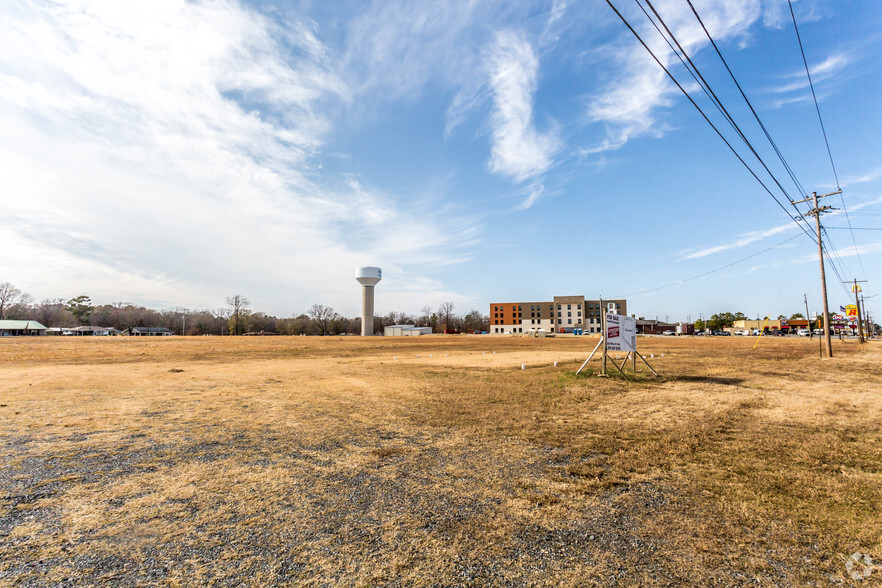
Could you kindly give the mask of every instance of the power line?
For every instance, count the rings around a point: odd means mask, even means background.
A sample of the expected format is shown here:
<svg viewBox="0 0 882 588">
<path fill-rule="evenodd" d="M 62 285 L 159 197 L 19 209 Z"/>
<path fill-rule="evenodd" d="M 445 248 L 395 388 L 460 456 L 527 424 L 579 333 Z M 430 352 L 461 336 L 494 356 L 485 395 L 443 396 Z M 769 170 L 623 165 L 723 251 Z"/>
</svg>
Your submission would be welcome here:
<svg viewBox="0 0 882 588">
<path fill-rule="evenodd" d="M 679 51 L 675 50 L 666 36 L 661 31 L 643 7 L 638 0 L 634 0 L 669 46 L 696 82 L 724 117 L 746 145 L 789 201 L 793 200 L 754 148 L 749 140 L 735 121 L 685 50 L 667 25 L 650 0 L 644 0 L 667 33 L 671 40 L 676 44 Z M 684 62 L 683 57 L 688 63 Z"/>
<path fill-rule="evenodd" d="M 800 194 L 805 194 L 806 192 L 770 134 L 766 127 L 763 123 L 735 76 L 719 48 L 709 32 L 694 6 L 691 0 L 686 0 L 692 11 L 706 35 L 749 108 L 778 157 Z"/>
<path fill-rule="evenodd" d="M 789 238 L 774 245 L 738 260 L 698 275 L 687 278 L 656 287 L 617 296 L 615 298 L 625 298 L 633 296 L 663 289 L 688 282 L 717 272 L 758 256 L 762 254 L 785 244 L 801 235 L 797 234 Z"/>
<path fill-rule="evenodd" d="M 842 276 L 830 253 L 838 258 L 838 253 L 829 247 L 825 249 L 823 245 L 820 221 L 820 214 L 831 208 L 827 206 L 822 207 L 818 206 L 818 194 L 813 193 L 814 208 L 808 213 L 816 217 L 816 235 L 810 234 L 805 225 L 800 223 L 791 213 L 771 191 L 753 169 L 735 149 L 732 145 L 666 66 L 650 48 L 640 35 L 610 0 L 606 2 L 664 72 L 696 109 L 742 164 L 779 206 L 818 247 L 824 303 L 825 330 L 827 342 L 827 356 L 832 358 L 827 302 L 827 293 L 824 271 L 824 258 L 828 259 L 831 267 L 838 277 Z M 640 3 L 640 0 L 634 0 L 647 18 L 692 76 L 735 130 L 787 198 L 791 206 L 799 213 L 798 203 L 808 202 L 809 198 L 796 201 L 788 195 L 786 191 L 750 143 L 701 74 L 679 42 L 649 0 L 644 0 L 680 51 L 680 54 L 675 50 L 668 39 L 661 31 Z M 791 176 L 798 188 L 802 187 L 793 173 Z M 822 196 L 820 198 L 842 193 L 841 188 L 836 192 Z M 689 65 L 683 61 L 684 56 Z M 771 142 L 771 138 L 767 132 L 767 136 Z M 839 259 L 840 265 L 845 264 Z M 651 291 L 656 289 L 650 289 L 642 292 Z M 781 161 L 788 167 L 786 161 Z M 702 80 L 697 80 L 696 75 Z M 679 281 L 671 285 L 683 282 Z M 776 150 L 780 155 L 780 150 Z"/>
<path fill-rule="evenodd" d="M 809 232 L 790 212 L 761 180 L 750 166 L 745 161 L 694 100 L 649 47 L 639 34 L 611 2 L 611 0 L 606 0 L 608 4 L 649 54 L 686 97 L 716 133 L 724 142 L 730 150 L 742 164 L 787 215 L 813 242 L 817 243 L 816 239 Z"/>
<path fill-rule="evenodd" d="M 832 229 L 839 230 L 863 230 L 878 231 L 882 231 L 882 228 L 877 228 L 855 227 L 834 227 L 826 226 L 825 229 L 828 230 Z"/>
<path fill-rule="evenodd" d="M 841 189 L 828 138 L 819 107 L 817 98 L 803 46 L 791 0 L 788 0 L 788 3 L 797 39 L 807 76 L 825 144 L 837 187 Z M 853 230 L 851 234 L 855 252 L 858 258 L 859 264 L 864 275 L 866 275 Z M 851 227 L 850 220 L 845 202 L 844 195 L 840 194 L 844 212 L 847 220 L 847 224 Z"/>
<path fill-rule="evenodd" d="M 826 132 L 820 111 L 809 68 L 795 17 L 792 5 L 791 0 L 788 0 L 788 3 L 792 18 L 799 46 L 802 56 L 811 91 L 825 142 L 829 158 L 836 182 L 837 188 L 841 188 L 833 160 Z"/>
<path fill-rule="evenodd" d="M 831 236 L 827 232 L 826 227 L 821 226 L 825 237 L 825 241 L 831 252 L 831 255 L 836 258 L 841 267 L 845 272 L 847 274 L 854 275 L 843 260 L 832 241 Z"/>
</svg>

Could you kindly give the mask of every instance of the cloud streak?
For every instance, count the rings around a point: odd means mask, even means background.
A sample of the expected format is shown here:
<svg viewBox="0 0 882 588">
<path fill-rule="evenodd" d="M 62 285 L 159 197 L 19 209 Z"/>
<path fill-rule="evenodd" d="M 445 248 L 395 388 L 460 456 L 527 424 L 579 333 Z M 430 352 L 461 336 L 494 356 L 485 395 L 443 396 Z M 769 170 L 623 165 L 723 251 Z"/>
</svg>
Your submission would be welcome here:
<svg viewBox="0 0 882 588">
<path fill-rule="evenodd" d="M 793 223 L 787 223 L 772 228 L 765 231 L 757 232 L 750 232 L 742 235 L 735 241 L 729 243 L 708 247 L 695 251 L 683 254 L 677 261 L 683 261 L 691 259 L 696 259 L 722 252 L 740 248 L 763 239 L 794 229 Z"/>
<path fill-rule="evenodd" d="M 366 263 L 397 264 L 402 273 L 412 272 L 428 258 L 441 265 L 469 258 L 463 248 L 474 242 L 473 220 L 457 218 L 459 230 L 448 230 L 447 221 L 416 205 L 402 207 L 394 197 L 339 178 L 320 176 L 315 160 L 334 125 L 328 113 L 354 97 L 310 22 L 288 15 L 281 23 L 234 3 L 189 3 L 168 1 L 138 6 L 87 2 L 30 5 L 2 14 L 4 35 L 0 35 L 0 171 L 9 197 L 0 202 L 0 220 L 6 253 L 18 260 L 14 276 L 36 294 L 56 295 L 59 285 L 95 297 L 125 295 L 135 301 L 211 306 L 231 292 L 242 291 L 261 307 L 282 314 L 298 311 L 319 300 L 347 311 L 352 268 Z M 406 225 L 395 247 L 388 241 L 388 221 Z M 14 219 L 30 219 L 39 210 L 40 230 Z"/>
<path fill-rule="evenodd" d="M 605 58 L 616 63 L 615 76 L 609 79 L 605 89 L 591 96 L 587 106 L 587 118 L 589 122 L 603 124 L 606 136 L 585 150 L 587 154 L 619 149 L 632 138 L 648 135 L 659 136 L 670 130 L 670 126 L 659 119 L 659 110 L 673 105 L 676 97 L 680 92 L 669 80 L 666 74 L 630 33 L 623 33 L 623 39 L 605 49 Z M 740 0 L 720 3 L 696 3 L 698 11 L 713 37 L 719 44 L 745 36 L 751 27 L 764 14 L 763 5 L 759 0 Z M 709 41 L 688 7 L 683 3 L 670 1 L 656 2 L 657 9 L 690 56 L 695 56 Z M 641 12 L 630 8 L 624 12 L 626 17 L 636 27 L 641 36 L 661 62 L 670 69 L 678 60 Z"/>
<path fill-rule="evenodd" d="M 486 59 L 486 66 L 493 102 L 490 120 L 492 128 L 492 144 L 489 165 L 491 172 L 506 175 L 520 182 L 539 176 L 552 165 L 552 157 L 560 148 L 560 142 L 554 132 L 540 133 L 533 125 L 533 95 L 536 90 L 538 61 L 531 45 L 523 36 L 511 31 L 503 31 L 498 33 Z"/>
</svg>

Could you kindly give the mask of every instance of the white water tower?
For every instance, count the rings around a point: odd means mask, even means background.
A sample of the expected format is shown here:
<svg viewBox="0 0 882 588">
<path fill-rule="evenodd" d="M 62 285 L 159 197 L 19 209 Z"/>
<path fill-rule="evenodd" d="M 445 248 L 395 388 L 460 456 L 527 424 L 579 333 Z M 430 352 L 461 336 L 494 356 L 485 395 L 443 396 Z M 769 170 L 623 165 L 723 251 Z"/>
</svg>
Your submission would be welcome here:
<svg viewBox="0 0 882 588">
<path fill-rule="evenodd" d="M 374 287 L 382 278 L 382 268 L 369 266 L 365 267 L 357 268 L 355 278 L 362 286 L 362 309 L 361 332 L 361 336 L 373 336 L 374 302 Z"/>
</svg>

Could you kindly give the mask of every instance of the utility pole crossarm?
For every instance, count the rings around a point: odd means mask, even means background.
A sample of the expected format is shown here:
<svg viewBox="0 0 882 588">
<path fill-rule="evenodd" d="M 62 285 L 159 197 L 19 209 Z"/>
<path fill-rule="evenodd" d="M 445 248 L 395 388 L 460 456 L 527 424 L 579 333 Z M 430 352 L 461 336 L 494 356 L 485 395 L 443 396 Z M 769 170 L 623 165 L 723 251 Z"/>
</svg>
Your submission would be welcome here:
<svg viewBox="0 0 882 588">
<path fill-rule="evenodd" d="M 796 201 L 792 201 L 791 204 L 797 204 L 806 202 L 815 201 L 816 203 L 816 199 L 820 199 L 828 196 L 837 195 L 842 193 L 841 189 L 837 190 L 837 191 L 822 195 L 816 195 L 816 193 L 811 197 L 806 198 L 802 200 Z"/>
</svg>

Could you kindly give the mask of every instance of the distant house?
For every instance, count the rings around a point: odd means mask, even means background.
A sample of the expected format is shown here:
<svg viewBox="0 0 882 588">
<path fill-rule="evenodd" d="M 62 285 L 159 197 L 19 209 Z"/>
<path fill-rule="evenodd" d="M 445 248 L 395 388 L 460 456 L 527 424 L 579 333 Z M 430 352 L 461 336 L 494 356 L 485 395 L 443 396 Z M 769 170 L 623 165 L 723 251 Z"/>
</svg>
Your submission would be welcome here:
<svg viewBox="0 0 882 588">
<path fill-rule="evenodd" d="M 432 334 L 432 330 L 431 327 L 417 327 L 413 325 L 392 325 L 390 326 L 386 326 L 384 330 L 384 336 L 417 336 L 427 334 Z"/>
<path fill-rule="evenodd" d="M 22 320 L 0 320 L 0 336 L 26 336 L 43 335 L 48 328 L 36 321 Z"/>
<path fill-rule="evenodd" d="M 657 320 L 648 320 L 642 317 L 637 319 L 636 324 L 637 332 L 644 335 L 653 334 L 658 335 L 663 333 L 668 330 L 676 332 L 677 325 Z"/>
<path fill-rule="evenodd" d="M 113 336 L 122 334 L 123 332 L 113 327 L 85 326 L 62 330 L 62 334 L 81 336 Z"/>
<path fill-rule="evenodd" d="M 173 335 L 173 331 L 163 327 L 133 327 L 131 330 L 131 336 L 169 336 Z"/>
<path fill-rule="evenodd" d="M 243 335 L 247 336 L 277 336 L 278 334 L 279 333 L 269 331 L 265 331 L 261 330 L 262 331 L 252 332 L 248 332 Z"/>
</svg>

